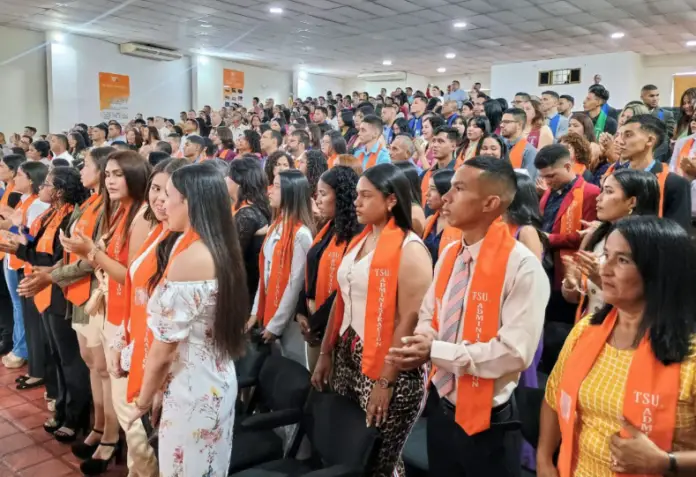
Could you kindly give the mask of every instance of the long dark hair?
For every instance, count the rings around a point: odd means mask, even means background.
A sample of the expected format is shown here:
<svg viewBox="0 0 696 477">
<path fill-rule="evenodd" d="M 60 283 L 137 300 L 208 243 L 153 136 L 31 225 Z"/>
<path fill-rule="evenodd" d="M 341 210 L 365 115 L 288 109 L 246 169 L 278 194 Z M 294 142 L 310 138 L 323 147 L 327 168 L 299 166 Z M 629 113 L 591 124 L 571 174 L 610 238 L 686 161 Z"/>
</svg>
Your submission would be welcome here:
<svg viewBox="0 0 696 477">
<path fill-rule="evenodd" d="M 321 176 L 328 168 L 327 160 L 322 152 L 316 148 L 305 152 L 306 164 L 306 176 L 309 183 L 311 196 L 314 197 L 316 193 L 317 184 Z"/>
<path fill-rule="evenodd" d="M 417 167 L 409 161 L 399 161 L 393 164 L 403 172 L 407 179 L 408 179 L 411 191 L 411 197 L 412 203 L 417 203 L 419 206 L 422 202 L 422 193 L 420 187 L 420 178 Z"/>
<path fill-rule="evenodd" d="M 243 134 L 246 140 L 249 145 L 251 153 L 261 154 L 260 135 L 256 131 L 249 129 L 244 130 Z"/>
<path fill-rule="evenodd" d="M 189 164 L 189 161 L 185 159 L 170 158 L 159 161 L 156 166 L 152 169 L 152 173 L 150 175 L 147 187 L 148 198 L 149 200 L 149 192 L 152 186 L 153 180 L 157 174 L 164 173 L 170 175 L 175 171 L 182 167 Z M 157 219 L 148 199 L 146 202 L 146 208 L 143 217 L 152 224 L 157 224 Z"/>
<path fill-rule="evenodd" d="M 237 201 L 236 206 L 241 206 L 243 202 L 256 206 L 270 222 L 272 215 L 267 192 L 268 184 L 264 172 L 261 168 L 258 158 L 245 157 L 231 161 L 228 171 L 228 177 L 239 186 Z"/>
<path fill-rule="evenodd" d="M 246 274 L 235 223 L 230 212 L 231 205 L 226 185 L 223 177 L 215 166 L 205 162 L 180 168 L 171 175 L 172 184 L 187 201 L 191 228 L 197 232 L 210 252 L 214 261 L 217 284 L 215 311 L 212 334 L 214 347 L 217 355 L 223 359 L 234 359 L 242 354 L 245 341 L 245 327 L 249 307 Z"/>
<path fill-rule="evenodd" d="M 307 226 L 314 234 L 314 222 L 312 214 L 310 187 L 306 177 L 299 170 L 291 169 L 290 170 L 282 171 L 279 175 L 281 183 L 281 198 L 279 210 L 283 215 L 285 221 L 296 222 L 300 222 Z"/>
<path fill-rule="evenodd" d="M 636 205 L 633 211 L 633 215 L 658 215 L 659 210 L 660 192 L 658 182 L 654 174 L 641 170 L 623 169 L 610 174 L 618 183 L 627 198 L 636 197 Z M 592 234 L 585 247 L 585 250 L 592 251 L 598 243 L 606 237 L 612 228 L 612 223 L 608 222 L 603 222 Z"/>
<path fill-rule="evenodd" d="M 479 141 L 476 148 L 475 155 L 477 156 L 481 155 L 481 151 L 484 140 L 490 138 L 495 140 L 499 144 L 501 151 L 501 159 L 505 160 L 509 160 L 508 152 L 508 147 L 506 143 L 501 136 L 494 133 L 484 133 L 484 134 Z"/>
<path fill-rule="evenodd" d="M 539 197 L 536 191 L 535 182 L 526 174 L 520 172 L 516 172 L 517 184 L 517 191 L 513 200 L 505 213 L 506 221 L 512 224 L 520 227 L 530 225 L 539 230 L 542 226 L 542 219 L 539 210 Z"/>
<path fill-rule="evenodd" d="M 689 356 L 694 329 L 694 316 L 696 312 L 696 295 L 684 284 L 696 283 L 696 251 L 694 244 L 685 230 L 671 219 L 662 219 L 652 216 L 631 216 L 619 220 L 610 231 L 620 233 L 629 245 L 633 260 L 643 281 L 645 307 L 634 345 L 638 344 L 647 332 L 652 351 L 657 360 L 666 365 L 682 362 Z M 608 303 L 603 309 L 593 315 L 591 325 L 600 325 L 613 307 Z"/>
<path fill-rule="evenodd" d="M 279 150 L 277 150 L 268 157 L 264 166 L 264 171 L 265 171 L 269 186 L 272 185 L 275 178 L 273 174 L 273 170 L 281 157 L 285 157 L 287 159 L 290 169 L 295 169 L 295 165 L 294 158 L 289 153 Z"/>
<path fill-rule="evenodd" d="M 70 154 L 74 156 L 87 148 L 87 146 L 84 135 L 80 132 L 71 132 L 68 136 L 72 137 L 75 142 L 75 148 L 71 150 L 68 148 Z"/>
<path fill-rule="evenodd" d="M 31 182 L 32 195 L 38 194 L 42 185 L 45 181 L 48 174 L 48 166 L 40 162 L 29 161 L 21 163 L 19 167 L 29 179 Z"/>
<path fill-rule="evenodd" d="M 590 142 L 597 142 L 594 132 L 594 126 L 590 117 L 585 113 L 580 112 L 576 112 L 571 115 L 570 120 L 574 119 L 583 125 L 583 134 L 586 139 Z"/>
<path fill-rule="evenodd" d="M 90 195 L 89 191 L 83 186 L 79 172 L 76 168 L 69 166 L 57 166 L 52 169 L 49 174 L 52 178 L 53 189 L 56 194 L 60 193 L 60 198 L 63 203 L 73 205 L 78 205 L 85 201 Z"/>
<path fill-rule="evenodd" d="M 499 126 L 502 119 L 503 113 L 503 109 L 500 102 L 494 99 L 490 99 L 485 101 L 483 105 L 486 118 L 489 120 L 491 132 L 494 132 Z"/>
<path fill-rule="evenodd" d="M 395 220 L 396 225 L 405 231 L 412 231 L 412 218 L 411 209 L 413 201 L 410 181 L 402 171 L 393 164 L 386 163 L 376 165 L 368 169 L 363 173 L 363 177 L 369 181 L 385 197 L 394 194 L 396 200 L 396 204 L 392 209 L 391 213 Z"/>
<path fill-rule="evenodd" d="M 335 207 L 334 228 L 338 244 L 343 243 L 348 243 L 359 232 L 361 227 L 357 219 L 355 207 L 355 201 L 357 197 L 357 193 L 356 189 L 359 178 L 358 174 L 351 168 L 346 166 L 336 166 L 331 169 L 323 173 L 320 179 L 335 191 Z"/>
<path fill-rule="evenodd" d="M 680 109 L 680 116 L 677 123 L 676 127 L 674 129 L 673 139 L 678 139 L 680 134 L 685 127 L 687 130 L 687 135 L 691 134 L 688 129 L 691 121 L 691 117 L 696 114 L 696 110 L 692 110 L 692 114 L 690 115 L 686 114 L 683 105 L 685 99 L 689 99 L 692 103 L 696 103 L 696 88 L 687 88 L 683 93 L 680 99 L 679 105 Z"/>
</svg>

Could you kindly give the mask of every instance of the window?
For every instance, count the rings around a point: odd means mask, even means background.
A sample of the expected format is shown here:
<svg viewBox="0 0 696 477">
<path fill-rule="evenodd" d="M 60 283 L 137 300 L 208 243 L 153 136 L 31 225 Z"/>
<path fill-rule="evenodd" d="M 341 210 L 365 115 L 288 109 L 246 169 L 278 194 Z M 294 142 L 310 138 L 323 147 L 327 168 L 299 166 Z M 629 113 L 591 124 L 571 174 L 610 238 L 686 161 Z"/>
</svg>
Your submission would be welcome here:
<svg viewBox="0 0 696 477">
<path fill-rule="evenodd" d="M 539 86 L 565 85 L 568 84 L 577 84 L 581 82 L 581 77 L 580 68 L 574 69 L 564 69 L 544 71 L 539 71 Z"/>
</svg>

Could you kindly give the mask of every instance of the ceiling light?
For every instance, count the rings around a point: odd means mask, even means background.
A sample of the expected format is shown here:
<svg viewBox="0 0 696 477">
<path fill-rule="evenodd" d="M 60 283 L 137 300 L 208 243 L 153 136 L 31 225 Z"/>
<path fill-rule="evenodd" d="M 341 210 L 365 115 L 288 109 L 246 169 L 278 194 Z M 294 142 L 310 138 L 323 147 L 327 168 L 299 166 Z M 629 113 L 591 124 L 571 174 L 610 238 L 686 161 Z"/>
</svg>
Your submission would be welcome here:
<svg viewBox="0 0 696 477">
<path fill-rule="evenodd" d="M 454 59 L 456 56 L 456 54 L 454 53 L 448 53 L 444 56 L 448 59 Z"/>
<path fill-rule="evenodd" d="M 386 66 L 390 66 L 392 65 L 392 61 L 390 60 L 385 60 L 381 63 Z"/>
<path fill-rule="evenodd" d="M 272 7 L 269 9 L 270 13 L 277 14 L 282 14 L 284 9 L 276 7 Z"/>
<path fill-rule="evenodd" d="M 455 22 L 453 26 L 456 28 L 464 28 L 468 25 L 464 22 Z"/>
<path fill-rule="evenodd" d="M 614 39 L 620 39 L 624 37 L 625 35 L 625 33 L 621 32 L 617 32 L 612 34 L 611 33 L 611 38 Z"/>
<path fill-rule="evenodd" d="M 686 42 L 686 46 L 689 47 L 696 46 L 696 40 L 691 40 Z"/>
<path fill-rule="evenodd" d="M 212 26 L 212 25 L 205 23 L 204 23 L 200 25 L 200 27 L 205 28 L 211 28 Z"/>
<path fill-rule="evenodd" d="M 209 61 L 208 57 L 202 56 L 201 55 L 198 59 L 200 64 L 205 65 L 209 63 Z"/>
<path fill-rule="evenodd" d="M 53 36 L 54 40 L 59 43 L 62 43 L 65 39 L 65 38 L 64 34 L 60 33 L 55 33 Z"/>
<path fill-rule="evenodd" d="M 437 72 L 440 73 L 444 73 L 446 72 L 446 68 L 442 67 L 441 67 L 437 69 Z"/>
</svg>

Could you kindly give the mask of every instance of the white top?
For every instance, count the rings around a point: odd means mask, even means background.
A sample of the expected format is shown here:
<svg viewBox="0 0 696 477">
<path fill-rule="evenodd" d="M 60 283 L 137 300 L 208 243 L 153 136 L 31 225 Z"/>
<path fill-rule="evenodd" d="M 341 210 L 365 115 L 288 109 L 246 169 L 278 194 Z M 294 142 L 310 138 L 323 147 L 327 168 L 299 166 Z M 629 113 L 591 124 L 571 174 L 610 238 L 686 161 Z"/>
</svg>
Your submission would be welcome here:
<svg viewBox="0 0 696 477">
<path fill-rule="evenodd" d="M 301 287 L 304 286 L 306 258 L 313 241 L 312 234 L 308 227 L 302 226 L 298 231 L 295 237 L 290 276 L 287 286 L 283 294 L 276 312 L 265 329 L 277 336 L 281 336 L 289 322 L 294 318 L 298 298 Z M 264 283 L 268 286 L 271 270 L 271 262 L 276 244 L 280 241 L 282 233 L 282 223 L 268 235 L 263 247 L 264 259 Z M 258 311 L 259 289 L 257 290 L 251 315 L 256 315 Z"/>
<path fill-rule="evenodd" d="M 516 241 L 508 259 L 502 293 L 498 298 L 501 303 L 498 336 L 489 342 L 464 343 L 460 334 L 456 344 L 439 340 L 439 333 L 432 328 L 432 318 L 436 303 L 434 290 L 436 279 L 431 285 L 421 306 L 416 333 L 429 334 L 434 339 L 431 351 L 432 362 L 440 368 L 459 376 L 467 374 L 489 379 L 495 379 L 494 388 L 493 407 L 505 404 L 516 387 L 521 373 L 530 366 L 540 341 L 543 329 L 545 310 L 550 294 L 549 280 L 539 260 L 525 245 Z M 475 277 L 475 269 L 483 240 L 467 247 L 472 257 L 470 278 L 466 293 L 467 300 L 471 284 Z M 437 277 L 447 252 L 443 251 L 435 267 L 435 277 Z M 443 299 L 444 304 L 449 298 L 452 283 L 448 283 Z M 456 389 L 446 398 L 456 405 L 457 393 Z M 467 302 L 465 298 L 461 320 L 465 317 Z M 458 328 L 463 329 L 463 321 Z"/>
<path fill-rule="evenodd" d="M 26 219 L 26 223 L 24 224 L 27 228 L 31 228 L 31 226 L 36 219 L 45 211 L 50 207 L 50 204 L 41 201 L 37 199 L 30 205 L 27 211 Z M 9 253 L 6 257 L 7 265 L 10 270 L 16 270 L 10 265 L 9 258 L 10 257 Z M 30 197 L 30 194 L 24 194 L 21 198 L 22 203 Z"/>
<path fill-rule="evenodd" d="M 679 165 L 678 162 L 681 151 L 687 141 L 691 139 L 696 139 L 696 134 L 676 140 L 669 166 L 671 172 L 677 173 Z M 691 213 L 692 217 L 696 217 L 696 180 L 691 182 Z M 696 155 L 696 140 L 695 140 L 690 152 L 691 155 Z"/>
<path fill-rule="evenodd" d="M 374 250 L 356 262 L 356 257 L 367 238 L 366 237 L 345 255 L 337 272 L 338 281 L 345 305 L 340 334 L 344 334 L 348 327 L 352 327 L 358 336 L 364 340 L 365 331 L 367 291 L 370 267 L 374 254 Z M 402 247 L 411 242 L 417 242 L 425 247 L 421 239 L 413 232 L 409 232 L 404 241 Z"/>
<path fill-rule="evenodd" d="M 71 165 L 74 161 L 74 158 L 67 150 L 62 153 L 53 157 L 53 159 L 64 159 L 68 160 Z"/>
<path fill-rule="evenodd" d="M 230 125 L 229 128 L 231 131 L 235 142 L 239 140 L 244 134 L 244 131 L 248 130 L 249 126 L 245 125 L 241 122 L 240 125 L 236 127 L 234 125 Z"/>
</svg>

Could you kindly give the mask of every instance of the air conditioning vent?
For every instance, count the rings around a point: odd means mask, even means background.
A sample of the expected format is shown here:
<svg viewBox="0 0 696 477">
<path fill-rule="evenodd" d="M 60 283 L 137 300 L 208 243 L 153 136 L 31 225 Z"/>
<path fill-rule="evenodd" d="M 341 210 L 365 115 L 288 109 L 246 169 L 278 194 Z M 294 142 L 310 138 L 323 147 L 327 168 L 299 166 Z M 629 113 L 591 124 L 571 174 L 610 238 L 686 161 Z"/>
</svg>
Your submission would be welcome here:
<svg viewBox="0 0 696 477">
<path fill-rule="evenodd" d="M 119 47 L 121 54 L 138 57 L 161 61 L 172 61 L 181 59 L 183 56 L 179 51 L 144 44 L 132 43 L 127 43 L 123 44 L 120 44 Z"/>
<path fill-rule="evenodd" d="M 369 73 L 359 74 L 358 78 L 363 80 L 372 82 L 387 81 L 405 81 L 407 76 L 406 72 L 382 72 L 378 73 Z"/>
</svg>

